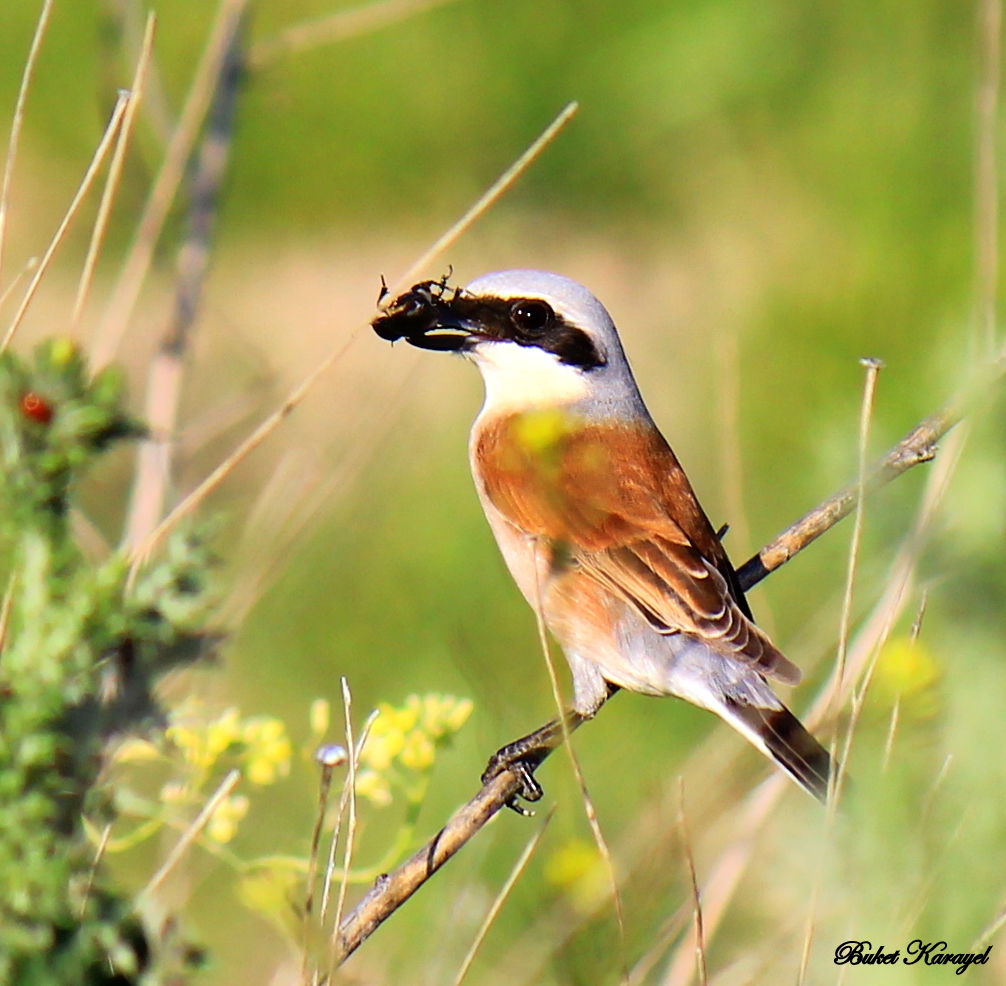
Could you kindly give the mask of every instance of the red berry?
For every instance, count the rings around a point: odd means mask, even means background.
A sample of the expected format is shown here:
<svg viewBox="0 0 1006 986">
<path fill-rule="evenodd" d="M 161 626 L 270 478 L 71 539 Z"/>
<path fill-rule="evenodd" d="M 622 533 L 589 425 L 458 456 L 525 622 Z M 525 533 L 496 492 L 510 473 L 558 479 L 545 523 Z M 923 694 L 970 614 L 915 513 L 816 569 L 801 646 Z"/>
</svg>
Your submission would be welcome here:
<svg viewBox="0 0 1006 986">
<path fill-rule="evenodd" d="M 22 396 L 20 403 L 20 408 L 24 416 L 42 425 L 47 425 L 51 422 L 54 412 L 52 405 L 36 393 L 29 391 Z"/>
</svg>

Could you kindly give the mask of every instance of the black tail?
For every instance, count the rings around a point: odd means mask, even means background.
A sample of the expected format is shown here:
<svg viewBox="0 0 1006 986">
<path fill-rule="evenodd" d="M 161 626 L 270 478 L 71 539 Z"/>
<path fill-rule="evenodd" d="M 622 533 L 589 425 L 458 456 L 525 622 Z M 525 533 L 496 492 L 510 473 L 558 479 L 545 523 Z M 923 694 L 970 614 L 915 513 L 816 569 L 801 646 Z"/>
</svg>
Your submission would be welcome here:
<svg viewBox="0 0 1006 986">
<path fill-rule="evenodd" d="M 791 712 L 784 707 L 769 709 L 738 703 L 727 699 L 729 717 L 734 725 L 781 766 L 804 788 L 822 803 L 827 799 L 831 769 L 831 759 L 828 753 Z"/>
</svg>

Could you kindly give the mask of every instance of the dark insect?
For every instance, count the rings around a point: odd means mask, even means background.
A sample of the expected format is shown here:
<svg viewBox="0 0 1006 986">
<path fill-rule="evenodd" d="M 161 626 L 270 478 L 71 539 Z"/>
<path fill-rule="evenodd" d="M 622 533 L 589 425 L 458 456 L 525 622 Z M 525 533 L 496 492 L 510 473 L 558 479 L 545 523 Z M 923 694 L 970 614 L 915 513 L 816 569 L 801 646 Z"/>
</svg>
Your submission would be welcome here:
<svg viewBox="0 0 1006 986">
<path fill-rule="evenodd" d="M 427 349 L 458 350 L 461 340 L 467 337 L 467 332 L 454 325 L 456 318 L 450 307 L 463 294 L 460 288 L 451 289 L 448 283 L 454 268 L 449 268 L 448 272 L 438 280 L 421 281 L 391 301 L 380 316 L 371 323 L 379 337 L 392 342 L 403 338 L 412 344 Z"/>
<path fill-rule="evenodd" d="M 20 410 L 25 417 L 43 425 L 48 425 L 52 420 L 54 413 L 52 405 L 39 395 L 30 391 L 24 394 L 20 401 Z"/>
</svg>

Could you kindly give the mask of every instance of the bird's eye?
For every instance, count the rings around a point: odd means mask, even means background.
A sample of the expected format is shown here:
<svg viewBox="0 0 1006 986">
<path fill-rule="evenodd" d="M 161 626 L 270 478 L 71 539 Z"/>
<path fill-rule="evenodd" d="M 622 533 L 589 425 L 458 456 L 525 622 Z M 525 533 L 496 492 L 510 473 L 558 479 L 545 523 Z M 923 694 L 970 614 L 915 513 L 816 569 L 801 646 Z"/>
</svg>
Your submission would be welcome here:
<svg viewBox="0 0 1006 986">
<path fill-rule="evenodd" d="M 554 319 L 554 311 L 546 302 L 538 300 L 526 300 L 517 302 L 511 307 L 511 318 L 514 323 L 525 335 L 534 336 L 539 336 L 545 332 Z"/>
</svg>

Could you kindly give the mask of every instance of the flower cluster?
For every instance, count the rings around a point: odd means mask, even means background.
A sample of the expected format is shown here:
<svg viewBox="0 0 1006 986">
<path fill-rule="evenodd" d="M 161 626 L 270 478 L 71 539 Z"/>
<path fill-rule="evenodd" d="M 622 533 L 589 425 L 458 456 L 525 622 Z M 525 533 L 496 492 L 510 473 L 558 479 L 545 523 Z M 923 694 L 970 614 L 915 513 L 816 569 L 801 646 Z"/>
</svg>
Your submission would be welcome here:
<svg viewBox="0 0 1006 986">
<path fill-rule="evenodd" d="M 380 807 L 391 803 L 392 797 L 391 784 L 396 776 L 396 766 L 418 774 L 427 774 L 434 764 L 437 748 L 446 743 L 459 731 L 472 712 L 472 701 L 449 695 L 428 694 L 424 696 L 410 695 L 402 706 L 396 707 L 382 703 L 368 733 L 360 755 L 361 769 L 357 775 L 356 792 Z"/>
<path fill-rule="evenodd" d="M 159 804 L 171 814 L 202 804 L 210 793 L 210 783 L 224 769 L 238 768 L 252 785 L 263 786 L 271 784 L 289 773 L 292 750 L 283 722 L 276 718 L 263 716 L 242 718 L 238 709 L 232 707 L 215 716 L 198 702 L 190 700 L 172 712 L 165 734 L 166 744 L 163 749 L 148 741 L 135 738 L 127 740 L 116 751 L 114 759 L 119 764 L 164 761 L 173 766 L 172 775 L 160 788 Z M 230 842 L 249 808 L 248 798 L 242 795 L 230 795 L 218 805 L 206 828 L 207 837 L 220 844 Z"/>
</svg>

